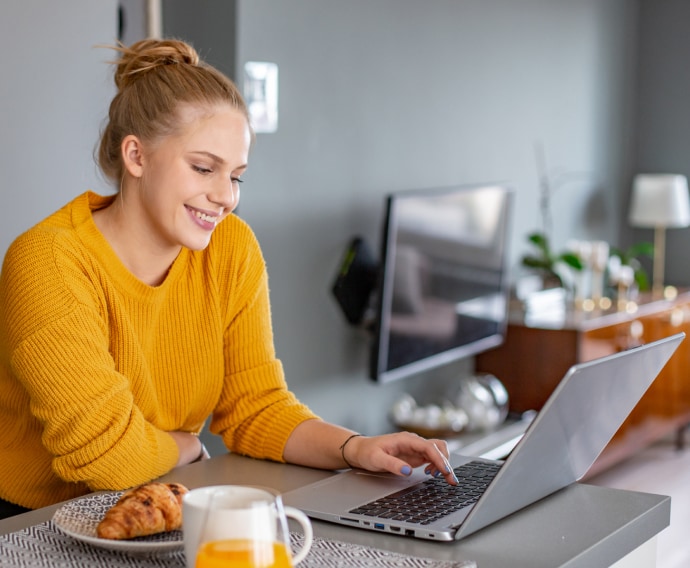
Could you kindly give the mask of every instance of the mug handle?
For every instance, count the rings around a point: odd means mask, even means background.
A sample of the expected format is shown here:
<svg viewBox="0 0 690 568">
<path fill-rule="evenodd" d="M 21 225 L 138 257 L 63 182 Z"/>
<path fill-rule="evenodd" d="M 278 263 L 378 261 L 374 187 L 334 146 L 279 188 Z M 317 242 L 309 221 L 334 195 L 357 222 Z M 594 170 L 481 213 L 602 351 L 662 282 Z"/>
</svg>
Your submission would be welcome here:
<svg viewBox="0 0 690 568">
<path fill-rule="evenodd" d="M 284 511 L 287 517 L 291 518 L 298 522 L 302 528 L 304 535 L 303 543 L 301 549 L 296 553 L 293 552 L 293 556 L 292 560 L 295 565 L 301 562 L 307 555 L 312 545 L 313 539 L 313 531 L 311 523 L 308 517 L 300 510 L 290 506 L 285 506 Z"/>
</svg>

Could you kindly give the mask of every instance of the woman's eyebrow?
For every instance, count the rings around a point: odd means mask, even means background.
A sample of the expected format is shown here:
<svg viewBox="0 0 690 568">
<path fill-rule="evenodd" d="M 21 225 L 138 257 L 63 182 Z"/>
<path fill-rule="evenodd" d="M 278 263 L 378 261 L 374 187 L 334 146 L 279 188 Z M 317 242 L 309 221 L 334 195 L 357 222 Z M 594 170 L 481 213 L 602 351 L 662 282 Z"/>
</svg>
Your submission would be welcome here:
<svg viewBox="0 0 690 568">
<path fill-rule="evenodd" d="M 226 162 L 224 159 L 210 152 L 201 150 L 197 150 L 199 151 L 193 151 L 190 153 L 203 155 L 211 159 L 215 162 L 221 164 L 225 164 Z"/>
<path fill-rule="evenodd" d="M 213 160 L 217 164 L 221 165 L 225 165 L 228 163 L 224 159 L 216 155 L 211 152 L 200 150 L 196 151 L 192 151 L 189 153 L 196 154 L 205 156 Z M 242 170 L 246 170 L 248 166 L 245 162 L 233 169 L 233 171 Z"/>
</svg>

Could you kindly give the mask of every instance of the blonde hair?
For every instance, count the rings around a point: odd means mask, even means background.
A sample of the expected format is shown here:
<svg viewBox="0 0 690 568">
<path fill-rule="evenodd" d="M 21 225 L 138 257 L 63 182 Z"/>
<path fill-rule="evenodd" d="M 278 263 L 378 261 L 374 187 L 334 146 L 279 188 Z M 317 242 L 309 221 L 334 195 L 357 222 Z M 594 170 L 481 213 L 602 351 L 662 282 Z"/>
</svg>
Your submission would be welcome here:
<svg viewBox="0 0 690 568">
<path fill-rule="evenodd" d="M 101 133 L 97 161 L 104 175 L 117 186 L 123 177 L 121 149 L 122 140 L 129 135 L 135 135 L 145 142 L 155 143 L 159 139 L 176 133 L 182 125 L 178 110 L 182 104 L 211 107 L 221 103 L 227 104 L 243 113 L 247 120 L 248 128 L 250 123 L 247 107 L 238 89 L 232 81 L 218 70 L 202 61 L 194 48 L 183 41 L 147 39 L 135 43 L 128 47 L 121 44 L 109 47 L 120 53 L 120 60 L 112 62 L 116 64 L 114 79 L 118 91 L 110 104 L 107 122 Z"/>
</svg>

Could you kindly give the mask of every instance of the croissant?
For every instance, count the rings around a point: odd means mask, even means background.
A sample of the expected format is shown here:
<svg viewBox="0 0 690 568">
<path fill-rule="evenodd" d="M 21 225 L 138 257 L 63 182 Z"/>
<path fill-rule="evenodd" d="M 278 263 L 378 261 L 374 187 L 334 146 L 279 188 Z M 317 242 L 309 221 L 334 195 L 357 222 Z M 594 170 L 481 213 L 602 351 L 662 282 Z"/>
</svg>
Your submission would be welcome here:
<svg viewBox="0 0 690 568">
<path fill-rule="evenodd" d="M 118 540 L 150 535 L 178 529 L 182 527 L 182 496 L 189 491 L 184 485 L 177 483 L 165 483 L 152 482 L 127 491 L 119 499 L 114 506 L 109 509 L 97 527 L 97 534 L 99 538 Z"/>
</svg>

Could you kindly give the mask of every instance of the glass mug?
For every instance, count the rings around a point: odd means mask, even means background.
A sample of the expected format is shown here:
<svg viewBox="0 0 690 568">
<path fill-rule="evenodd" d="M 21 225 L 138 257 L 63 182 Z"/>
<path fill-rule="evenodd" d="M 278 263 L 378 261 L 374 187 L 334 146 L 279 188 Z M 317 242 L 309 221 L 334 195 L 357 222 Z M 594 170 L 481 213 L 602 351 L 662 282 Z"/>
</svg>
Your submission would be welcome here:
<svg viewBox="0 0 690 568">
<path fill-rule="evenodd" d="M 249 486 L 223 485 L 193 489 L 183 497 L 183 530 L 187 568 L 223 568 L 227 567 L 256 568 L 291 568 L 305 558 L 311 547 L 313 536 L 311 523 L 307 516 L 296 508 L 283 506 L 280 496 L 269 489 Z M 295 520 L 301 527 L 304 534 L 303 544 L 300 550 L 292 554 L 287 518 Z"/>
</svg>

